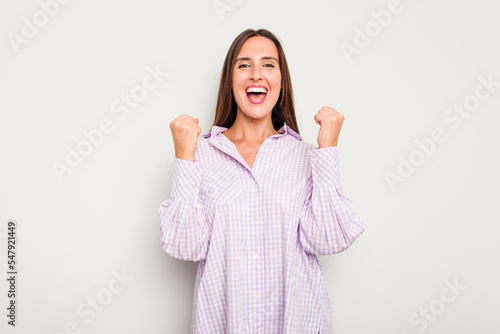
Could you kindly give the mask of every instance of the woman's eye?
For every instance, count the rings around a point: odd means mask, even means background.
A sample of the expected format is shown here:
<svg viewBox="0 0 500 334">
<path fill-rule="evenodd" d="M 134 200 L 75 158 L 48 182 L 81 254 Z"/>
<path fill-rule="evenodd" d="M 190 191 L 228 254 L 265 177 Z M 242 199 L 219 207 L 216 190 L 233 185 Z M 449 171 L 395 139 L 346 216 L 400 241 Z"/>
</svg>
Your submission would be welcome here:
<svg viewBox="0 0 500 334">
<path fill-rule="evenodd" d="M 270 64 L 266 64 L 263 66 L 270 68 L 274 68 L 274 65 L 269 63 Z"/>
<path fill-rule="evenodd" d="M 246 67 L 250 66 L 247 64 L 242 64 L 237 67 L 239 68 Z"/>
</svg>

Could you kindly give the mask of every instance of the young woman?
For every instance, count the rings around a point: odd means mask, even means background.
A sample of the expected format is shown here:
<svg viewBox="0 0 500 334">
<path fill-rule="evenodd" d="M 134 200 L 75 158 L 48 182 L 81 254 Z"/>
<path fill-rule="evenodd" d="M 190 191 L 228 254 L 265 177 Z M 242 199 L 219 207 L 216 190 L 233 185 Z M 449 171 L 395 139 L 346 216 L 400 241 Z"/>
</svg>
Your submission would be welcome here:
<svg viewBox="0 0 500 334">
<path fill-rule="evenodd" d="M 159 208 L 162 247 L 169 255 L 182 260 L 199 261 L 193 300 L 192 333 L 206 334 L 223 333 L 292 333 L 303 334 L 332 333 L 331 307 L 326 285 L 317 256 L 338 253 L 349 247 L 366 228 L 353 210 L 353 204 L 342 192 L 339 179 L 337 143 L 344 116 L 330 107 L 323 107 L 313 118 L 320 127 L 317 139 L 318 147 L 302 140 L 296 122 L 291 81 L 284 52 L 278 39 L 268 31 L 247 29 L 234 40 L 226 56 L 222 72 L 214 123 L 210 132 L 202 135 L 197 119 L 185 114 L 174 119 L 170 124 L 175 150 L 174 171 L 170 198 L 161 203 Z"/>
</svg>

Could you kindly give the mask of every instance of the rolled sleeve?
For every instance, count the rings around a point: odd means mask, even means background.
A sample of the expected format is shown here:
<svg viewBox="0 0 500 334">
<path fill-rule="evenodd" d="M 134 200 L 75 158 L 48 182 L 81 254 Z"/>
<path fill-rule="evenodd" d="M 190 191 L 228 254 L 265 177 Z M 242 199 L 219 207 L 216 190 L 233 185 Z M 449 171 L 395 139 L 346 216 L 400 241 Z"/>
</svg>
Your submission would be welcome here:
<svg viewBox="0 0 500 334">
<path fill-rule="evenodd" d="M 337 146 L 315 149 L 309 151 L 311 161 L 311 165 L 313 181 L 313 186 L 316 188 L 327 188 L 340 187 L 338 152 Z"/>
<path fill-rule="evenodd" d="M 175 158 L 173 176 L 171 191 L 171 199 L 179 199 L 191 201 L 196 201 L 198 197 L 200 182 L 201 184 L 202 170 L 199 161 L 193 161 Z"/>
<path fill-rule="evenodd" d="M 206 258 L 210 236 L 203 205 L 199 199 L 199 190 L 202 174 L 202 170 L 198 161 L 192 161 L 175 158 L 171 194 L 170 198 L 162 202 L 158 210 L 160 218 L 161 245 L 164 250 L 173 257 L 183 260 L 198 261 Z"/>
<path fill-rule="evenodd" d="M 352 201 L 343 194 L 340 186 L 338 156 L 337 146 L 310 150 L 312 182 L 310 178 L 306 193 L 307 195 L 299 222 L 299 239 L 304 250 L 310 254 L 321 255 L 326 255 L 338 253 L 348 248 L 365 229 L 363 222 L 355 213 Z"/>
</svg>

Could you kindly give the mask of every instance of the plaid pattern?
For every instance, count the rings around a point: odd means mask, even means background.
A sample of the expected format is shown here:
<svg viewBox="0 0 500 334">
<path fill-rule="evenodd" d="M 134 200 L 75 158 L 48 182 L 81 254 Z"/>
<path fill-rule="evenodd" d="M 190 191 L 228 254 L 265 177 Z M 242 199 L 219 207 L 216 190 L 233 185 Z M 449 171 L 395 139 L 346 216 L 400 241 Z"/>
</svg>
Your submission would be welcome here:
<svg viewBox="0 0 500 334">
<path fill-rule="evenodd" d="M 278 334 L 285 333 L 303 334 L 332 333 L 331 307 L 326 285 L 317 256 L 337 253 L 347 249 L 364 230 L 364 224 L 354 212 L 353 203 L 342 193 L 339 177 L 337 146 L 320 149 L 305 141 L 285 123 L 278 133 L 269 137 L 262 143 L 251 170 L 234 145 L 223 133 L 225 127 L 213 126 L 210 132 L 198 137 L 198 148 L 193 161 L 175 158 L 170 198 L 162 202 L 158 210 L 161 223 L 161 246 L 170 256 L 183 260 L 199 261 L 194 290 L 191 334 L 246 333 Z"/>
</svg>

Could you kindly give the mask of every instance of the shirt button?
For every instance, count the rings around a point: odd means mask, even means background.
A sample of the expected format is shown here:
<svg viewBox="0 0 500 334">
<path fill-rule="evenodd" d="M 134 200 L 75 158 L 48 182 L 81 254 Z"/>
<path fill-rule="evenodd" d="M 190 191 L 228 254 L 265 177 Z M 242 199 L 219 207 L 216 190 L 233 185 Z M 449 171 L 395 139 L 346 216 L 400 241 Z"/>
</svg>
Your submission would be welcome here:
<svg viewBox="0 0 500 334">
<path fill-rule="evenodd" d="M 254 254 L 254 259 L 258 259 L 259 257 L 259 256 L 257 253 L 255 256 Z"/>
<path fill-rule="evenodd" d="M 253 216 L 253 220 L 257 220 L 257 216 Z"/>
<path fill-rule="evenodd" d="M 194 191 L 198 191 L 198 189 L 195 185 L 193 188 Z"/>
<path fill-rule="evenodd" d="M 313 159 L 315 162 L 319 160 L 318 159 L 317 157 L 313 157 Z"/>
<path fill-rule="evenodd" d="M 200 169 L 197 169 L 196 172 L 196 174 L 199 174 L 200 173 Z"/>
<path fill-rule="evenodd" d="M 260 296 L 260 294 L 259 293 L 255 293 L 254 297 L 255 295 L 255 298 L 259 298 Z"/>
<path fill-rule="evenodd" d="M 270 150 L 266 148 L 264 151 L 266 152 L 264 153 L 268 153 L 269 151 Z"/>
</svg>

